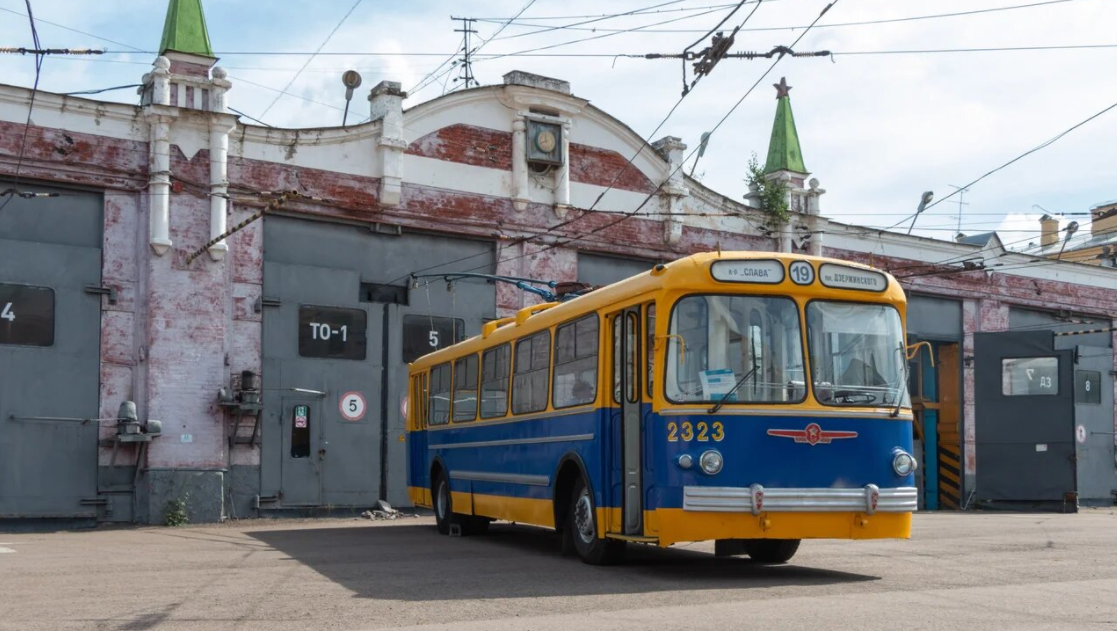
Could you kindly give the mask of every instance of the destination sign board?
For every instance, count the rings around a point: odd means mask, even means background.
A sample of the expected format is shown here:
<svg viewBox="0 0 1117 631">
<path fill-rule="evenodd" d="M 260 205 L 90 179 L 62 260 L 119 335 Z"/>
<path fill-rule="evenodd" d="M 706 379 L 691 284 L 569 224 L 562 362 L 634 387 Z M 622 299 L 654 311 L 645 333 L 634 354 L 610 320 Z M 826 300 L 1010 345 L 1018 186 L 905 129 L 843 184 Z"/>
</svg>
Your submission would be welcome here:
<svg viewBox="0 0 1117 631">
<path fill-rule="evenodd" d="M 720 260 L 713 263 L 711 267 L 711 275 L 715 280 L 726 282 L 772 284 L 781 283 L 784 279 L 784 268 L 781 262 L 777 260 Z"/>
<path fill-rule="evenodd" d="M 878 292 L 882 292 L 887 288 L 888 282 L 886 276 L 879 272 L 829 263 L 825 263 L 820 266 L 819 277 L 822 284 L 827 287 L 834 288 Z"/>
</svg>

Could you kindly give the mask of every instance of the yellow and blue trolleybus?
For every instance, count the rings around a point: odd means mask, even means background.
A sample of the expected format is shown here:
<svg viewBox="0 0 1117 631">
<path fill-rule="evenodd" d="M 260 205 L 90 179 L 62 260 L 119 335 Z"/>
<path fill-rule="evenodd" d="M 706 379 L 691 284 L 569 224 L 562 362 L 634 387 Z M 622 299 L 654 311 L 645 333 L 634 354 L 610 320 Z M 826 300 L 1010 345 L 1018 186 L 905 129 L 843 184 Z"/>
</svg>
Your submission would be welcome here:
<svg viewBox="0 0 1117 631">
<path fill-rule="evenodd" d="M 482 334 L 423 357 L 411 364 L 408 420 L 409 492 L 414 503 L 434 510 L 439 532 L 473 534 L 485 531 L 493 519 L 550 527 L 561 531 L 564 550 L 594 564 L 617 562 L 631 541 L 666 546 L 681 542 L 714 540 L 717 554 L 747 554 L 761 562 L 786 562 L 805 538 L 907 538 L 916 502 L 911 409 L 906 385 L 905 296 L 894 277 L 867 266 L 824 258 L 754 252 L 723 252 L 692 255 L 570 300 L 536 305 L 484 325 Z"/>
</svg>

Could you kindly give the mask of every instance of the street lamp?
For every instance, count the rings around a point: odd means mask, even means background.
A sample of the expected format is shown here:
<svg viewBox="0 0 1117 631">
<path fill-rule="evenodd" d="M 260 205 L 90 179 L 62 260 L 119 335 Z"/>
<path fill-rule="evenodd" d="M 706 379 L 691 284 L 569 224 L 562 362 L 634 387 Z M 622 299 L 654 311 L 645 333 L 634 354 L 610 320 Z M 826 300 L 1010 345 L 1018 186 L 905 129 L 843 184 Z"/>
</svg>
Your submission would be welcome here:
<svg viewBox="0 0 1117 631">
<path fill-rule="evenodd" d="M 1078 229 L 1080 224 L 1076 221 L 1072 221 L 1065 227 L 1065 236 L 1059 253 L 1056 258 L 1056 260 L 1060 260 L 1068 242 Z"/>
<path fill-rule="evenodd" d="M 927 191 L 922 194 L 921 200 L 911 224 L 907 233 L 909 236 L 919 216 L 926 208 L 933 198 L 933 191 Z"/>
<path fill-rule="evenodd" d="M 347 70 L 342 77 L 342 82 L 346 89 L 345 97 L 346 101 L 343 117 L 342 126 L 346 126 L 347 115 L 351 99 L 355 89 L 361 85 L 362 81 L 361 75 L 357 72 L 353 70 Z"/>
</svg>

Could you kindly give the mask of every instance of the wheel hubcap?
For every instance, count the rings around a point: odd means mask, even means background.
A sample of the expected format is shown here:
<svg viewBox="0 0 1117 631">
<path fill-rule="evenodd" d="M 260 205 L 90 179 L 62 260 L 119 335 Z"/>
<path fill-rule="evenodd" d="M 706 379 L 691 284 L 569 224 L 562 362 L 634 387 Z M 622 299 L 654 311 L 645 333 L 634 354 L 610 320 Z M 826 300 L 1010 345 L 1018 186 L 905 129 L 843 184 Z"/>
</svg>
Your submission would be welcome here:
<svg viewBox="0 0 1117 631">
<path fill-rule="evenodd" d="M 575 504 L 574 519 L 576 531 L 583 542 L 587 543 L 591 543 L 595 536 L 595 526 L 593 518 L 593 509 L 591 500 L 587 489 L 583 489 L 580 494 Z"/>
</svg>

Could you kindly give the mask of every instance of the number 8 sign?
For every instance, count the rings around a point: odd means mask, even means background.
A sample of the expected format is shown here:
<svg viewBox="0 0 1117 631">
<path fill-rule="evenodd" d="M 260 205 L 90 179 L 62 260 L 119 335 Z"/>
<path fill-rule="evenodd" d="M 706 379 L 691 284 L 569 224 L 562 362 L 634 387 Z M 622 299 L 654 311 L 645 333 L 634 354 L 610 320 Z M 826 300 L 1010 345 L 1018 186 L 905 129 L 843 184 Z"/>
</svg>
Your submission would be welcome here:
<svg viewBox="0 0 1117 631">
<path fill-rule="evenodd" d="M 359 421 L 364 417 L 367 407 L 365 399 L 359 392 L 347 392 L 340 397 L 339 406 L 339 411 L 344 419 L 350 421 Z"/>
</svg>

